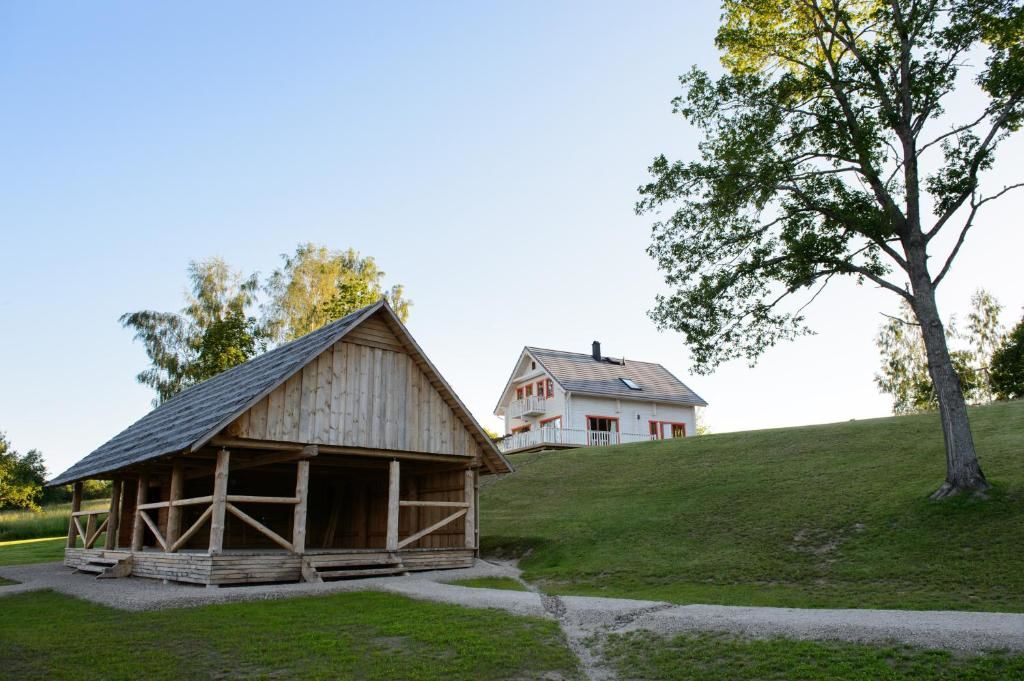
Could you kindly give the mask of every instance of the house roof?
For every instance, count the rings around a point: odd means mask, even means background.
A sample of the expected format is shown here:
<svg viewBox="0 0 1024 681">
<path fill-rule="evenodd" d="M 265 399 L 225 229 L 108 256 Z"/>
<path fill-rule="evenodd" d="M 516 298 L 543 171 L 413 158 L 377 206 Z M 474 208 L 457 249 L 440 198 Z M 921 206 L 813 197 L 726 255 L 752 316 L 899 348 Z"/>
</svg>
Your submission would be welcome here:
<svg viewBox="0 0 1024 681">
<path fill-rule="evenodd" d="M 282 345 L 187 389 L 161 404 L 149 413 L 49 482 L 48 485 L 58 485 L 99 476 L 136 464 L 189 449 L 196 450 L 257 402 L 361 323 L 380 310 L 386 310 L 411 345 L 440 380 L 482 446 L 487 465 L 493 472 L 512 469 L 472 416 L 426 357 L 387 304 L 381 300 L 288 343 Z"/>
<path fill-rule="evenodd" d="M 633 360 L 611 360 L 604 358 L 599 361 L 589 354 L 567 352 L 527 346 L 524 350 L 535 358 L 562 388 L 573 393 L 639 400 L 665 402 L 701 406 L 707 406 L 706 402 L 685 384 L 660 364 Z M 629 379 L 639 386 L 641 390 L 632 390 L 620 379 Z"/>
</svg>

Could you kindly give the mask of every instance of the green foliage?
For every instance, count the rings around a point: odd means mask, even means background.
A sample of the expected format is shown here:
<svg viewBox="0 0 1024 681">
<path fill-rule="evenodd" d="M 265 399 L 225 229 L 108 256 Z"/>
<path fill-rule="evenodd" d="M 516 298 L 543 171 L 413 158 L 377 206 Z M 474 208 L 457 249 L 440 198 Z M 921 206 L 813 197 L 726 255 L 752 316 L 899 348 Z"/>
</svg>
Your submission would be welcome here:
<svg viewBox="0 0 1024 681">
<path fill-rule="evenodd" d="M 893 414 L 904 414 L 932 411 L 938 408 L 938 399 L 929 371 L 927 352 L 920 328 L 909 304 L 903 301 L 898 316 L 890 317 L 880 328 L 875 340 L 882 359 L 880 371 L 874 378 L 879 389 L 893 397 Z M 951 350 L 951 357 L 967 402 L 974 404 L 989 402 L 994 398 L 989 369 L 993 354 L 1003 334 L 999 319 L 1002 307 L 991 294 L 979 288 L 972 297 L 967 333 L 960 333 L 954 320 L 950 320 L 945 329 L 947 340 L 951 345 L 960 344 L 965 347 Z"/>
<path fill-rule="evenodd" d="M 152 365 L 136 377 L 138 381 L 155 389 L 157 393 L 154 405 L 167 400 L 185 388 L 246 361 L 265 349 L 267 335 L 257 319 L 249 314 L 259 288 L 257 274 L 245 278 L 235 272 L 219 257 L 202 261 L 192 261 L 189 266 L 190 293 L 180 314 L 147 310 L 125 314 L 120 319 L 122 326 L 135 330 L 135 339 L 143 342 Z"/>
<path fill-rule="evenodd" d="M 41 452 L 34 449 L 23 455 L 12 449 L 4 433 L 0 432 L 0 509 L 38 509 L 46 474 L 46 470 Z"/>
<path fill-rule="evenodd" d="M 18 540 L 66 536 L 68 530 L 70 515 L 70 503 L 65 502 L 49 503 L 37 509 L 5 510 L 0 511 L 0 542 Z M 107 508 L 109 503 L 109 490 L 105 498 L 86 501 L 81 505 L 84 510 Z"/>
<path fill-rule="evenodd" d="M 991 377 L 992 387 L 997 397 L 1002 400 L 1024 398 L 1024 319 L 1021 320 L 1005 338 L 993 355 L 991 363 Z"/>
<path fill-rule="evenodd" d="M 917 305 L 930 305 L 934 289 L 947 273 L 979 209 L 1018 184 L 982 195 L 980 177 L 992 164 L 998 145 L 1020 126 L 1024 112 L 1024 12 L 1019 3 L 996 0 L 940 0 L 928 3 L 824 2 L 817 0 L 726 0 L 716 41 L 726 71 L 717 79 L 696 67 L 680 79 L 685 92 L 674 101 L 674 109 L 700 131 L 699 159 L 686 162 L 657 157 L 649 169 L 654 179 L 640 188 L 639 214 L 659 214 L 649 249 L 672 291 L 659 297 L 651 316 L 660 327 L 682 332 L 692 351 L 697 371 L 709 371 L 725 360 L 744 357 L 752 362 L 774 344 L 809 332 L 802 311 L 821 288 L 837 275 L 872 282 Z M 966 86 L 962 71 L 968 67 L 985 101 L 983 109 L 960 123 L 947 121 L 944 103 Z M 957 244 L 945 254 L 929 253 L 934 237 L 959 220 Z M 942 264 L 937 273 L 928 272 L 928 257 Z M 791 301 L 801 292 L 810 300 Z M 923 167 L 937 168 L 926 177 Z"/>
<path fill-rule="evenodd" d="M 404 291 L 402 285 L 395 285 L 386 291 L 381 283 L 386 273 L 380 270 L 372 257 L 362 257 L 353 249 L 333 251 L 322 245 L 307 243 L 298 245 L 293 255 L 282 254 L 284 264 L 272 274 L 265 288 L 270 300 L 265 309 L 267 326 L 278 340 L 290 340 L 300 337 L 352 312 L 385 298 L 403 322 L 407 320 L 412 302 L 404 298 Z"/>
<path fill-rule="evenodd" d="M 485 555 L 519 557 L 525 578 L 551 593 L 640 598 L 675 602 L 794 607 L 863 607 L 1024 611 L 1024 440 L 1024 400 L 969 408 L 976 441 L 991 468 L 1000 472 L 986 501 L 963 495 L 937 504 L 927 499 L 935 475 L 944 465 L 943 445 L 936 413 L 815 426 L 719 434 L 653 442 L 512 456 L 517 472 L 481 487 L 481 538 Z"/>
<path fill-rule="evenodd" d="M 886 679 L 892 681 L 924 679 L 966 681 L 1020 678 L 1024 675 L 1024 656 L 995 653 L 968 655 L 901 645 L 876 645 L 835 642 L 796 641 L 785 639 L 753 640 L 722 634 L 685 634 L 664 638 L 646 630 L 631 633 L 610 635 L 604 650 L 607 658 L 624 678 L 640 680 L 675 681 L 717 681 L 722 678 L 737 681 L 787 681 L 791 679 L 806 681 L 859 681 L 869 679 Z"/>
<path fill-rule="evenodd" d="M 0 541 L 0 566 L 30 564 L 63 561 L 67 530 L 65 521 L 65 528 L 59 533 L 65 536 L 56 536 L 44 538 L 9 541 Z"/>
<path fill-rule="evenodd" d="M 575 659 L 564 643 L 556 622 L 538 618 L 518 617 L 495 610 L 473 609 L 414 600 L 390 594 L 368 592 L 319 595 L 315 597 L 228 604 L 147 612 L 123 612 L 50 592 L 5 596 L 0 624 L 0 666 L 5 677 L 25 681 L 56 679 L 338 679 L 427 681 L 578 678 Z M 83 623 L 88 623 L 88 635 L 83 635 Z"/>
</svg>

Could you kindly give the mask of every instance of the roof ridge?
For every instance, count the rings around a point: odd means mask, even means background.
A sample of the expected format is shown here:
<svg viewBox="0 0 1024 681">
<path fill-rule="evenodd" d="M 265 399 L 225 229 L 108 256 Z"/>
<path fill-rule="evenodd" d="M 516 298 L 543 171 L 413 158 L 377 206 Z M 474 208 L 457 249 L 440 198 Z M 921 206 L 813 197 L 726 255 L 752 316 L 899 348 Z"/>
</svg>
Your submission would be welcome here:
<svg viewBox="0 0 1024 681">
<path fill-rule="evenodd" d="M 582 357 L 592 359 L 592 354 L 560 350 L 549 348 L 544 348 L 536 346 L 525 346 L 527 350 L 534 351 L 542 351 L 562 354 L 563 355 L 576 355 Z M 627 358 L 621 354 L 618 358 L 631 363 L 643 364 L 665 368 L 661 363 Z M 612 356 L 607 357 L 612 359 Z"/>
</svg>

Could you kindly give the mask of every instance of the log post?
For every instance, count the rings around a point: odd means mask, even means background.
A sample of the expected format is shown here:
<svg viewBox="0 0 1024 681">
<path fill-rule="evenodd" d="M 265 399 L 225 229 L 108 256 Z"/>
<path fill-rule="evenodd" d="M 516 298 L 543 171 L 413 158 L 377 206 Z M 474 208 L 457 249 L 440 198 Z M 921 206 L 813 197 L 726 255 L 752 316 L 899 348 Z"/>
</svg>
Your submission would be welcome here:
<svg viewBox="0 0 1024 681">
<path fill-rule="evenodd" d="M 222 552 L 225 527 L 225 523 L 230 452 L 222 448 L 217 455 L 214 484 L 209 545 L 209 555 L 218 555 Z"/>
<path fill-rule="evenodd" d="M 104 548 L 108 550 L 116 549 L 118 545 L 118 537 L 121 507 L 122 484 L 122 480 L 113 480 L 112 487 L 108 518 Z"/>
<path fill-rule="evenodd" d="M 172 547 L 181 535 L 182 507 L 176 506 L 172 503 L 179 500 L 183 497 L 184 477 L 184 462 L 180 460 L 174 460 L 172 467 L 169 495 L 170 505 L 168 509 L 166 535 L 167 551 L 172 553 Z"/>
<path fill-rule="evenodd" d="M 81 508 L 82 490 L 82 482 L 74 482 L 72 491 L 71 513 L 79 512 Z M 76 548 L 77 538 L 78 534 L 74 516 L 69 516 L 69 527 L 66 548 Z"/>
<path fill-rule="evenodd" d="M 398 547 L 399 498 L 400 482 L 400 465 L 398 460 L 391 460 L 389 467 L 389 483 L 388 504 L 387 523 L 386 546 L 386 551 L 397 551 Z"/>
<path fill-rule="evenodd" d="M 131 546 L 132 552 L 138 552 L 142 550 L 144 542 L 145 524 L 141 514 L 145 512 L 138 507 L 148 502 L 147 501 L 148 486 L 149 478 L 148 473 L 141 473 L 138 479 L 137 485 L 133 532 Z"/>
<path fill-rule="evenodd" d="M 87 516 L 87 520 L 84 539 L 83 537 L 84 545 L 83 543 L 84 548 L 89 549 L 93 547 L 91 541 L 95 532 L 96 526 L 96 517 L 93 513 Z"/>
<path fill-rule="evenodd" d="M 308 496 L 309 460 L 302 460 L 296 464 L 296 481 L 295 496 L 298 500 L 294 507 L 293 518 L 292 547 L 293 552 L 297 554 L 303 554 L 305 550 L 307 504 Z"/>
<path fill-rule="evenodd" d="M 464 521 L 465 529 L 465 547 L 471 549 L 476 549 L 476 498 L 475 471 L 472 469 L 466 469 L 464 477 L 464 503 L 468 504 L 467 511 Z"/>
</svg>

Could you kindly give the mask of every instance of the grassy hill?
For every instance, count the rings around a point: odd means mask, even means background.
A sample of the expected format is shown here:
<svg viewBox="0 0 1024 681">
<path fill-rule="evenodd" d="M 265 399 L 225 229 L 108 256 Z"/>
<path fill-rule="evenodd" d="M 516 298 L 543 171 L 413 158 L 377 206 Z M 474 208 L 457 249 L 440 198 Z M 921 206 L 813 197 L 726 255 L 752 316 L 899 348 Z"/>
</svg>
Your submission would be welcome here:
<svg viewBox="0 0 1024 681">
<path fill-rule="evenodd" d="M 482 493 L 483 553 L 519 557 L 527 577 L 554 593 L 618 596 L 688 602 L 813 607 L 880 607 L 1024 611 L 1024 401 L 974 408 L 970 415 L 983 468 L 994 487 L 987 500 L 965 498 L 933 503 L 926 498 L 944 479 L 944 457 L 937 415 L 887 418 L 807 427 L 733 433 L 678 440 L 516 456 L 517 473 L 486 485 Z"/>
</svg>

